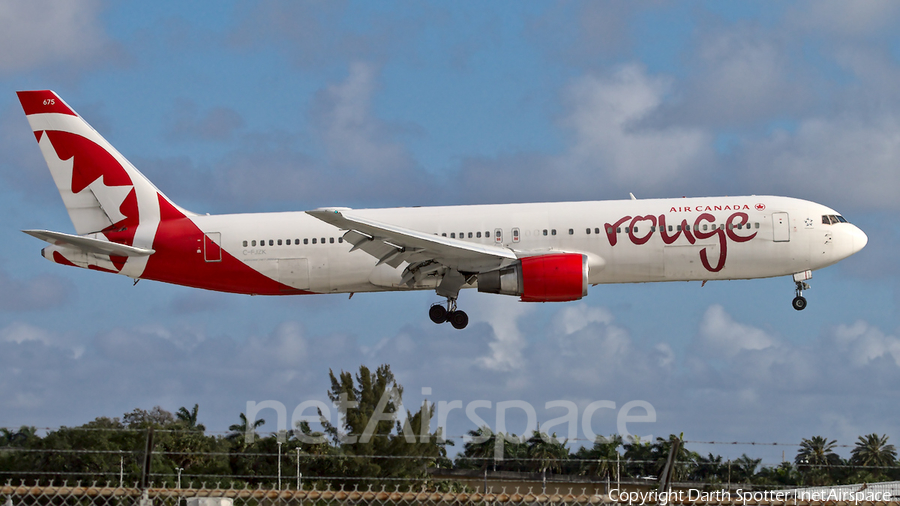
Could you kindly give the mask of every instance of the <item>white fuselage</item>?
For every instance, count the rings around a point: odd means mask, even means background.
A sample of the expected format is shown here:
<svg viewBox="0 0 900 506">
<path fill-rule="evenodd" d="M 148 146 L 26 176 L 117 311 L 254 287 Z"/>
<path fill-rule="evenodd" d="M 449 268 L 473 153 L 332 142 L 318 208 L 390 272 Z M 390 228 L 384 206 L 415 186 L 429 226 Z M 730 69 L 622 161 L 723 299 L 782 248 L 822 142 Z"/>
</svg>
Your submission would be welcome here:
<svg viewBox="0 0 900 506">
<path fill-rule="evenodd" d="M 436 235 L 509 248 L 521 256 L 556 252 L 581 253 L 589 256 L 589 284 L 759 278 L 785 275 L 827 267 L 864 247 L 866 235 L 850 223 L 823 224 L 823 216 L 838 215 L 834 210 L 812 202 L 786 197 L 754 196 L 666 199 L 399 208 L 353 210 L 356 215 Z M 341 239 L 344 232 L 303 212 L 197 216 L 189 218 L 206 234 L 219 234 L 221 248 L 251 268 L 290 287 L 317 293 L 360 292 L 413 288 L 430 289 L 436 285 L 426 280 L 411 287 L 400 284 L 403 267 L 393 268 L 360 251 L 349 251 L 352 246 Z M 200 247 L 194 255 L 205 255 Z"/>
</svg>

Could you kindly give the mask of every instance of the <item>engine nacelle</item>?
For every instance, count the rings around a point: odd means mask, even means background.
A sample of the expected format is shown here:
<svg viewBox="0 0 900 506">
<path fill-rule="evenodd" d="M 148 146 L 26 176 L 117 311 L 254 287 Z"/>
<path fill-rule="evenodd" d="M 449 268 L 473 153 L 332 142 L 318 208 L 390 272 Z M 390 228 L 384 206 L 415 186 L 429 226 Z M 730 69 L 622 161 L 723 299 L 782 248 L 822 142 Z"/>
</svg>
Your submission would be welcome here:
<svg viewBox="0 0 900 506">
<path fill-rule="evenodd" d="M 522 302 L 557 302 L 577 300 L 587 295 L 588 283 L 588 261 L 586 256 L 581 254 L 548 254 L 522 258 L 514 264 L 499 270 L 478 274 L 478 292 L 520 296 Z"/>
</svg>

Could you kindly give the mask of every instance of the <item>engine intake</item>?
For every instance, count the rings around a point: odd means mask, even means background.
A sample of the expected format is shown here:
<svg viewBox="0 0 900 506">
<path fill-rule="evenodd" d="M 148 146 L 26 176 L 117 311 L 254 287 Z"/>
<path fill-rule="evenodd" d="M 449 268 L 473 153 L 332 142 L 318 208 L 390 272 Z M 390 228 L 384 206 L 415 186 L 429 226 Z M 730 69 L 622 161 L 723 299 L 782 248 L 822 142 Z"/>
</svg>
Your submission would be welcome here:
<svg viewBox="0 0 900 506">
<path fill-rule="evenodd" d="M 521 258 L 514 264 L 498 270 L 478 274 L 478 291 L 481 292 L 520 296 L 522 302 L 557 302 L 578 300 L 587 295 L 588 279 L 588 261 L 586 256 L 581 254 L 548 254 Z"/>
</svg>

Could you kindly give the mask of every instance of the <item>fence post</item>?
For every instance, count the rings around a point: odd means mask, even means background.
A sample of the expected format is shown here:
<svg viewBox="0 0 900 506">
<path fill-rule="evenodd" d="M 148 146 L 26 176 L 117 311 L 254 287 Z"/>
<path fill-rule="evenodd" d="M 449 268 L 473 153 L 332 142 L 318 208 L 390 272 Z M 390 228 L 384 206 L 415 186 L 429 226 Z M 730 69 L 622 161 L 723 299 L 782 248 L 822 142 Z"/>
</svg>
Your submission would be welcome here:
<svg viewBox="0 0 900 506">
<path fill-rule="evenodd" d="M 658 493 L 666 492 L 670 486 L 675 474 L 675 467 L 677 464 L 677 456 L 682 442 L 680 438 L 674 438 L 671 442 L 672 444 L 668 458 L 662 473 L 659 478 L 659 482 Z"/>
<path fill-rule="evenodd" d="M 148 486 L 148 481 L 151 469 L 151 465 L 153 445 L 153 428 L 152 426 L 148 428 L 145 451 L 140 487 L 145 492 Z"/>
</svg>

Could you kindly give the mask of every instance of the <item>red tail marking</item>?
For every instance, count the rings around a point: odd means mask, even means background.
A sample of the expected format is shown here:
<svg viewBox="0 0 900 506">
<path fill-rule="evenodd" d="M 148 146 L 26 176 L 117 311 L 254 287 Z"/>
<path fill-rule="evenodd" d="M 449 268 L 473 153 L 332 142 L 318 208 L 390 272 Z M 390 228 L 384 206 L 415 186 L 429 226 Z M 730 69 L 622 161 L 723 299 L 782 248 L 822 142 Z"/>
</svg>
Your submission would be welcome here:
<svg viewBox="0 0 900 506">
<path fill-rule="evenodd" d="M 294 288 L 274 280 L 253 269 L 230 254 L 225 249 L 221 249 L 221 261 L 207 262 L 204 258 L 202 249 L 204 234 L 191 220 L 187 218 L 167 200 L 159 195 L 159 203 L 161 220 L 152 246 L 156 251 L 149 259 L 142 278 L 207 289 L 227 292 L 266 295 L 305 294 L 310 292 Z"/>
<path fill-rule="evenodd" d="M 118 274 L 118 271 L 108 269 L 94 265 L 89 265 L 86 267 L 90 270 L 93 270 L 115 274 Z"/>
<path fill-rule="evenodd" d="M 204 235 L 204 254 L 207 260 L 213 260 L 222 258 L 222 251 L 219 245 L 212 241 L 212 239 L 208 236 Z"/>
<path fill-rule="evenodd" d="M 78 266 L 67 259 L 58 251 L 53 251 L 53 261 L 56 263 L 74 267 Z"/>
<path fill-rule="evenodd" d="M 184 218 L 186 216 L 175 207 L 165 198 L 161 195 L 158 194 L 158 197 L 160 209 L 160 219 L 163 221 L 168 220 L 172 220 Z"/>
<path fill-rule="evenodd" d="M 61 160 L 67 160 L 75 156 L 74 162 L 72 186 L 72 192 L 78 193 L 102 176 L 104 184 L 108 186 L 129 186 L 133 184 L 125 170 L 111 154 L 93 142 L 79 135 L 60 131 L 46 131 L 57 154 Z"/>
<path fill-rule="evenodd" d="M 18 97 L 26 115 L 49 113 L 56 113 L 77 116 L 55 93 L 50 90 L 42 90 L 38 91 L 21 91 L 17 92 Z"/>
<path fill-rule="evenodd" d="M 111 261 L 118 271 L 121 271 L 127 261 L 127 257 L 110 255 L 110 259 Z"/>
<path fill-rule="evenodd" d="M 38 143 L 39 143 L 43 134 L 43 131 L 39 130 L 40 131 L 35 131 L 33 132 L 35 136 Z"/>
</svg>

